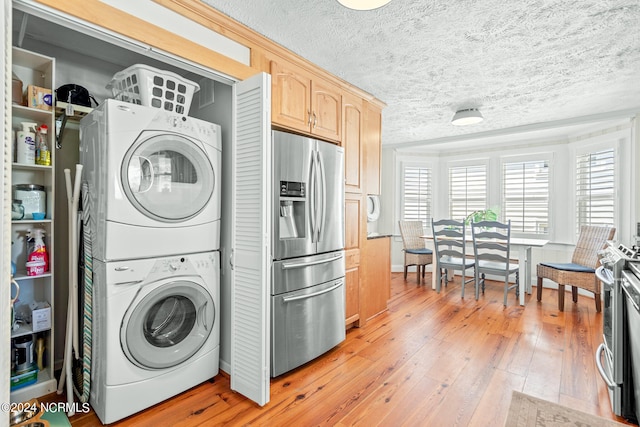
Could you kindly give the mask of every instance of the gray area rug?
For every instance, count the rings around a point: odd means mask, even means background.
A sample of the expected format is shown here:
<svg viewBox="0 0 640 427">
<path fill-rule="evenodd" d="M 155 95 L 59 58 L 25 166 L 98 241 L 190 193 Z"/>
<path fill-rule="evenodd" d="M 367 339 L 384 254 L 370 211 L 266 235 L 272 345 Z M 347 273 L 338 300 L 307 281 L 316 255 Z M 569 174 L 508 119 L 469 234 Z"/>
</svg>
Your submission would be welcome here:
<svg viewBox="0 0 640 427">
<path fill-rule="evenodd" d="M 569 408 L 558 404 L 540 399 L 515 391 L 513 391 L 505 427 L 554 427 L 558 426 L 591 427 L 605 427 L 624 426 L 624 424 Z"/>
</svg>

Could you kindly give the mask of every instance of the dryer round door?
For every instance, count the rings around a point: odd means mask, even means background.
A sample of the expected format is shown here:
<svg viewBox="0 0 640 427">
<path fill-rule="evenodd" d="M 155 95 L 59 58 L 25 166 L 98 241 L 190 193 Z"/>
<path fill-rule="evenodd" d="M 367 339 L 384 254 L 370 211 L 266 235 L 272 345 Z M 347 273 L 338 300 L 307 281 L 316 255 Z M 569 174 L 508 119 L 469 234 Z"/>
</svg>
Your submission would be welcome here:
<svg viewBox="0 0 640 427">
<path fill-rule="evenodd" d="M 215 308 L 211 295 L 199 284 L 187 280 L 169 281 L 150 292 L 140 300 L 133 303 L 126 312 L 121 327 L 121 345 L 128 359 L 133 363 L 143 368 L 152 369 L 170 368 L 184 362 L 194 355 L 206 342 L 214 326 Z"/>
<path fill-rule="evenodd" d="M 181 222 L 191 219 L 204 209 L 216 190 L 216 179 L 212 165 L 205 151 L 193 141 L 185 137 L 169 133 L 163 133 L 140 139 L 126 152 L 121 169 L 121 181 L 126 197 L 138 211 L 150 218 L 164 222 Z"/>
</svg>

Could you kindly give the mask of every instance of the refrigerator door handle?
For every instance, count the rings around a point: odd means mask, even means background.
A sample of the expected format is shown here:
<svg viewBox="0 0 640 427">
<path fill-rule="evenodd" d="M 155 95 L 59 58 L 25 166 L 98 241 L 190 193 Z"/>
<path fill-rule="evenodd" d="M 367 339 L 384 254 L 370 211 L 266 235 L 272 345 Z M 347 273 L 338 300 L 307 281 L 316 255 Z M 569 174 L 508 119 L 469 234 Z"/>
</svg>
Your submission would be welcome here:
<svg viewBox="0 0 640 427">
<path fill-rule="evenodd" d="M 319 296 L 323 294 L 325 294 L 335 290 L 344 284 L 341 280 L 333 286 L 324 290 L 316 292 L 311 294 L 288 297 L 285 297 L 282 299 L 284 303 L 306 299 L 307 299 Z"/>
<path fill-rule="evenodd" d="M 316 168 L 317 170 L 315 153 L 312 152 L 311 160 L 310 177 L 310 190 L 308 194 L 310 206 L 310 217 L 312 236 L 312 242 L 316 243 L 317 220 L 316 216 L 317 212 L 316 201 L 316 183 L 317 179 Z"/>
<path fill-rule="evenodd" d="M 290 263 L 286 263 L 282 264 L 283 271 L 284 270 L 299 268 L 329 263 L 343 258 L 343 254 L 341 253 L 329 258 L 325 259 L 306 262 Z"/>
<path fill-rule="evenodd" d="M 322 233 L 323 233 L 326 219 L 327 193 L 327 186 L 325 169 L 324 164 L 321 153 L 317 151 L 318 161 L 317 159 L 319 173 L 321 180 L 321 197 L 320 218 L 318 221 L 318 241 L 320 241 Z"/>
</svg>

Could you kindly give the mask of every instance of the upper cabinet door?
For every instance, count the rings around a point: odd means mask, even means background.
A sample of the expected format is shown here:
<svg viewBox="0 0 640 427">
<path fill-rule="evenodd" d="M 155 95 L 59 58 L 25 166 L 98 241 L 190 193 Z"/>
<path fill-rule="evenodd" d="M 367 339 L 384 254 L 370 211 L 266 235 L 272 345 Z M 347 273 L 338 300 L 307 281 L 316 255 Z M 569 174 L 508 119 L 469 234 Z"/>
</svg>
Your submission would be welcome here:
<svg viewBox="0 0 640 427">
<path fill-rule="evenodd" d="M 364 169 L 365 173 L 364 178 L 366 185 L 366 193 L 379 195 L 381 186 L 380 178 L 381 164 L 381 110 L 377 107 L 369 103 L 365 102 L 364 111 L 364 124 L 363 139 L 364 161 Z"/>
<path fill-rule="evenodd" d="M 272 120 L 273 124 L 331 141 L 340 142 L 342 135 L 342 99 L 341 90 L 330 82 L 326 81 L 283 59 L 270 61 L 270 70 L 272 78 Z"/>
<path fill-rule="evenodd" d="M 311 79 L 300 70 L 282 61 L 271 61 L 272 91 L 272 120 L 274 124 L 278 124 L 286 127 L 296 129 L 308 133 L 310 129 L 311 121 Z"/>
<path fill-rule="evenodd" d="M 318 136 L 335 141 L 340 141 L 342 129 L 341 127 L 342 105 L 342 97 L 338 88 L 321 80 L 315 79 L 312 81 L 311 110 L 311 133 Z"/>
<path fill-rule="evenodd" d="M 362 193 L 362 181 L 361 170 L 363 157 L 362 150 L 363 115 L 361 98 L 346 94 L 343 97 L 343 105 L 342 126 L 343 130 L 342 139 L 342 145 L 345 150 L 345 192 Z"/>
</svg>

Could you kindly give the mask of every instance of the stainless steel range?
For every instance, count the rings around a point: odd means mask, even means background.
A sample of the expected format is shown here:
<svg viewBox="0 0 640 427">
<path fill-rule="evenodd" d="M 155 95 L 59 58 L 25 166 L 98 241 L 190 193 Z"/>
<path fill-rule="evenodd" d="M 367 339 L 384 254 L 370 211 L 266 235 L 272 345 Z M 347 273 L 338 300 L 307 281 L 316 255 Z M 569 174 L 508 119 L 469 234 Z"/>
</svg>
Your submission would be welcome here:
<svg viewBox="0 0 640 427">
<path fill-rule="evenodd" d="M 640 262 L 640 251 L 636 247 L 630 248 L 615 242 L 608 242 L 607 248 L 599 253 L 601 265 L 596 271 L 596 276 L 602 281 L 603 316 L 603 342 L 598 348 L 596 355 L 596 363 L 600 373 L 608 388 L 613 412 L 631 421 L 636 422 L 634 388 L 631 359 L 631 349 L 629 338 L 628 316 L 623 288 L 623 278 L 627 271 L 630 263 Z"/>
<path fill-rule="evenodd" d="M 623 270 L 621 283 L 623 291 L 625 295 L 628 338 L 628 354 L 630 361 L 635 402 L 640 402 L 640 260 L 636 261 L 629 261 L 627 264 L 628 269 Z M 636 423 L 640 416 L 640 405 L 636 404 L 635 407 Z"/>
</svg>

